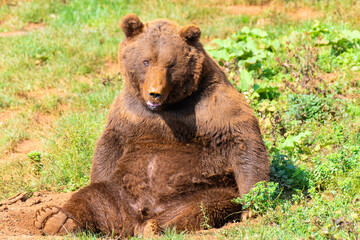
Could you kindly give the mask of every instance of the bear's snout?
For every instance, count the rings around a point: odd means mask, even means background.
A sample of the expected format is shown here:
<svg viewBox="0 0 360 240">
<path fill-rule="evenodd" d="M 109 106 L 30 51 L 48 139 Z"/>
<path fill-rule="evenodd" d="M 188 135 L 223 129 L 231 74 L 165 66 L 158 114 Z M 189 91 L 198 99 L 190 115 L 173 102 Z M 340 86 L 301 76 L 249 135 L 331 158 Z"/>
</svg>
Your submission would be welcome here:
<svg viewBox="0 0 360 240">
<path fill-rule="evenodd" d="M 142 94 L 143 97 L 148 107 L 153 110 L 155 109 L 159 109 L 159 108 L 166 100 L 168 96 L 171 87 L 170 87 L 165 74 L 163 73 L 165 72 L 160 69 L 158 69 L 154 68 L 156 69 L 151 69 L 147 75 L 147 76 L 143 85 Z"/>
</svg>

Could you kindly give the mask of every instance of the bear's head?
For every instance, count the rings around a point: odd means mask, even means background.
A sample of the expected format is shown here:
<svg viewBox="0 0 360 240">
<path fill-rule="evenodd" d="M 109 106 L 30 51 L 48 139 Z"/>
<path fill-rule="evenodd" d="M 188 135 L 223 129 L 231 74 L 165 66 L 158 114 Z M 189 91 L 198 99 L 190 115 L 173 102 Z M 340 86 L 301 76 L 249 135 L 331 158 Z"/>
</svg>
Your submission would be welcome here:
<svg viewBox="0 0 360 240">
<path fill-rule="evenodd" d="M 144 23 L 134 14 L 129 14 L 122 19 L 121 28 L 125 35 L 124 40 L 120 43 L 118 59 L 121 71 L 125 78 L 125 85 L 131 92 L 135 96 L 145 105 L 152 110 L 161 110 L 190 96 L 198 89 L 205 56 L 202 46 L 199 41 L 201 33 L 200 29 L 194 25 L 190 25 L 182 27 L 168 20 L 162 19 Z"/>
</svg>

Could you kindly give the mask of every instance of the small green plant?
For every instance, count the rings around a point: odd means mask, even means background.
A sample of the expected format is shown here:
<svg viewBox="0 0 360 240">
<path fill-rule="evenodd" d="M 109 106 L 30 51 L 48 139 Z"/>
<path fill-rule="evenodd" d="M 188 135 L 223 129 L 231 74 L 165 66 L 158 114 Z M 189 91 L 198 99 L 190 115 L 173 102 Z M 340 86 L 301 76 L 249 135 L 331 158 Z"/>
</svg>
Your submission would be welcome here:
<svg viewBox="0 0 360 240">
<path fill-rule="evenodd" d="M 307 138 L 311 136 L 311 132 L 307 131 L 303 132 L 302 132 L 296 135 L 292 135 L 287 137 L 284 142 L 280 144 L 280 148 L 286 150 L 290 152 L 291 151 L 295 149 L 293 148 L 300 148 L 304 147 L 304 142 Z"/>
<path fill-rule="evenodd" d="M 203 221 L 200 225 L 200 226 L 205 228 L 206 229 L 210 229 L 212 228 L 210 224 L 209 225 L 210 218 L 208 216 L 206 207 L 202 204 L 204 203 L 202 201 L 200 204 L 200 209 L 202 213 L 204 221 L 203 219 Z"/>
<path fill-rule="evenodd" d="M 325 34 L 329 34 L 330 32 L 330 30 L 325 26 L 318 21 L 314 21 L 316 22 L 312 25 L 310 32 L 309 30 L 309 33 L 312 38 L 316 38 L 324 36 Z"/>
<path fill-rule="evenodd" d="M 32 151 L 34 152 L 30 152 L 27 156 L 33 166 L 33 168 L 35 175 L 39 175 L 41 170 L 43 166 L 43 164 L 41 162 L 41 153 L 40 153 L 36 151 Z"/>
<path fill-rule="evenodd" d="M 286 59 L 275 58 L 277 62 L 278 60 L 280 66 L 284 69 L 283 82 L 287 89 L 295 93 L 312 94 L 320 94 L 324 96 L 328 95 L 328 85 L 325 80 L 321 76 L 321 69 L 320 65 L 319 58 L 320 51 L 318 47 L 314 46 L 309 42 L 303 39 L 302 40 L 302 46 L 295 47 L 290 44 L 289 43 L 286 47 L 287 54 Z"/>
<path fill-rule="evenodd" d="M 271 171 L 270 176 L 270 180 L 274 182 L 278 183 L 280 188 L 283 189 L 283 193 L 291 193 L 299 191 L 306 191 L 309 187 L 309 173 L 304 169 L 297 166 L 285 155 L 278 154 L 274 156 L 273 160 L 272 160 L 270 169 Z"/>
<path fill-rule="evenodd" d="M 279 197 L 281 192 L 278 183 L 261 181 L 255 184 L 248 194 L 243 194 L 242 198 L 233 199 L 233 203 L 242 204 L 243 209 L 247 209 L 252 211 L 256 214 L 265 214 L 268 210 L 275 209 L 280 202 Z"/>
</svg>

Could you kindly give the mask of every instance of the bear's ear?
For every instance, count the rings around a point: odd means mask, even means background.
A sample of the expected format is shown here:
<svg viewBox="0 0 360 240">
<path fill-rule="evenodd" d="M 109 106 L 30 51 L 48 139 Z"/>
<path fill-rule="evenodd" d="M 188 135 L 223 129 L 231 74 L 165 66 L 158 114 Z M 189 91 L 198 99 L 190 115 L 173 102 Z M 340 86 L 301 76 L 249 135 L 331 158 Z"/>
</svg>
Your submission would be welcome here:
<svg viewBox="0 0 360 240">
<path fill-rule="evenodd" d="M 188 41 L 192 43 L 193 43 L 197 42 L 200 38 L 201 34 L 201 31 L 199 27 L 194 25 L 189 25 L 185 26 L 181 29 L 180 36 L 184 38 Z"/>
<path fill-rule="evenodd" d="M 144 25 L 140 20 L 135 14 L 131 13 L 122 18 L 121 25 L 120 23 L 121 28 L 124 33 L 126 37 L 133 37 L 141 33 L 143 29 Z"/>
</svg>

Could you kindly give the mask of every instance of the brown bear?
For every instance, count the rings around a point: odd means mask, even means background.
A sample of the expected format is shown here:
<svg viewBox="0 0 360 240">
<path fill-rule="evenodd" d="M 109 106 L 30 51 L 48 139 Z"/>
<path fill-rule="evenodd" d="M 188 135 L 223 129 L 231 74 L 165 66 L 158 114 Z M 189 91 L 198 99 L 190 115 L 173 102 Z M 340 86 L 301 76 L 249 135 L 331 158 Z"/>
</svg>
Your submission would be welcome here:
<svg viewBox="0 0 360 240">
<path fill-rule="evenodd" d="M 182 27 L 166 19 L 161 19 L 142 23 L 136 15 L 130 14 L 122 18 L 121 27 L 126 37 L 120 44 L 118 54 L 120 69 L 125 79 L 125 86 L 111 108 L 104 131 L 97 143 L 92 165 L 91 181 L 90 185 L 76 192 L 63 207 L 46 207 L 36 213 L 35 226 L 47 234 L 57 234 L 86 229 L 93 231 L 122 237 L 151 234 L 167 227 L 183 230 L 198 230 L 203 228 L 206 215 L 206 224 L 216 228 L 222 226 L 227 222 L 240 218 L 241 206 L 231 202 L 231 200 L 246 193 L 259 181 L 267 181 L 269 177 L 269 162 L 256 117 L 242 95 L 231 85 L 222 69 L 205 51 L 199 41 L 201 31 L 196 25 L 190 25 Z"/>
</svg>

